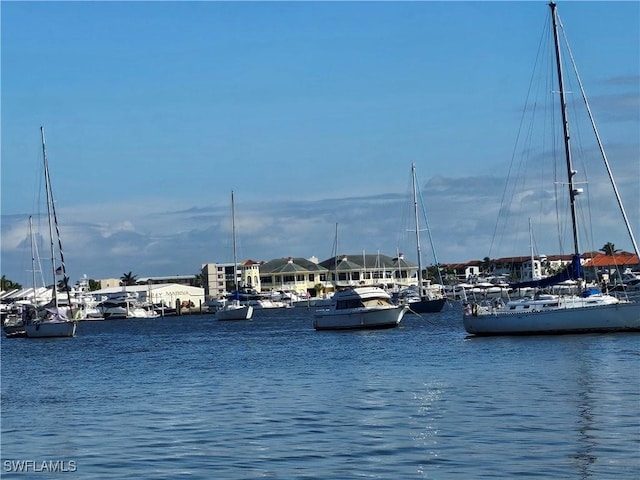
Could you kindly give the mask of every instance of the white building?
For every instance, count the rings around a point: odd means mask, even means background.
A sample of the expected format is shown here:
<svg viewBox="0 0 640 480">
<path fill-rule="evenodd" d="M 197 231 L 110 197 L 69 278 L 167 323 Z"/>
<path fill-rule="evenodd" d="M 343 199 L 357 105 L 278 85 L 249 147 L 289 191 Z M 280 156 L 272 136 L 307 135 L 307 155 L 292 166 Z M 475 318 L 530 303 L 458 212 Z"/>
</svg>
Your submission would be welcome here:
<svg viewBox="0 0 640 480">
<path fill-rule="evenodd" d="M 155 304 L 162 303 L 169 307 L 175 307 L 178 301 L 183 305 L 191 305 L 198 307 L 204 304 L 204 290 L 203 288 L 173 283 L 168 284 L 153 284 L 129 286 L 125 287 L 121 286 L 105 288 L 91 292 L 99 302 L 108 298 L 120 295 L 124 292 L 133 293 L 137 294 L 139 301 L 151 303 Z"/>
</svg>

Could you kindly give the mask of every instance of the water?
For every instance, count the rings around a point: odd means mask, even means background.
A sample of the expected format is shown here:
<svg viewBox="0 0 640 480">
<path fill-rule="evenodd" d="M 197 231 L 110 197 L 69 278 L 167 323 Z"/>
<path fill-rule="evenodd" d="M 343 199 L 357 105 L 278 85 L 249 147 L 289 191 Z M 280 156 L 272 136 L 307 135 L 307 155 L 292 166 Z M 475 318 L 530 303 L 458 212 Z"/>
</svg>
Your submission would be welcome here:
<svg viewBox="0 0 640 480">
<path fill-rule="evenodd" d="M 403 479 L 416 478 L 439 479 L 517 478 L 609 479 L 640 478 L 640 354 L 637 334 L 471 338 L 463 330 L 459 308 L 432 315 L 406 317 L 398 329 L 360 332 L 315 332 L 305 309 L 257 311 L 250 322 L 219 322 L 207 315 L 146 320 L 82 322 L 74 339 L 2 339 L 2 473 L 4 478 L 161 479 L 343 479 L 354 478 Z"/>
</svg>

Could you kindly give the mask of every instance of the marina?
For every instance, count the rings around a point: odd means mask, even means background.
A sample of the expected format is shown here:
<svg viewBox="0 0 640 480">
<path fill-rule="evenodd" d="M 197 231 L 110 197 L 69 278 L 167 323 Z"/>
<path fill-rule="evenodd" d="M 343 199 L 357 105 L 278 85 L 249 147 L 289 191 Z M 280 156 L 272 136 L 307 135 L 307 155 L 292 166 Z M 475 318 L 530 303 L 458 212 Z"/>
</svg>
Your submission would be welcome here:
<svg viewBox="0 0 640 480">
<path fill-rule="evenodd" d="M 353 477 L 466 479 L 487 476 L 495 478 L 634 478 L 640 469 L 637 447 L 640 437 L 636 418 L 639 362 L 636 334 L 599 334 L 546 337 L 468 337 L 460 322 L 461 309 L 445 307 L 442 312 L 423 317 L 408 313 L 396 329 L 349 332 L 314 332 L 309 315 L 298 308 L 256 311 L 251 322 L 220 322 L 208 314 L 150 319 L 79 322 L 76 338 L 31 340 L 2 338 L 2 461 L 57 460 L 76 463 L 76 473 L 68 477 L 113 479 L 134 476 L 139 479 L 184 478 L 317 478 L 341 480 Z M 25 474 L 3 470 L 3 478 L 25 478 Z M 25 428 L 25 412 L 31 414 L 29 428 Z"/>
<path fill-rule="evenodd" d="M 555 3 L 383 2 L 115 2 L 111 3 L 7 2 L 2 8 L 3 53 L 2 278 L 0 292 L 1 477 L 166 480 L 172 479 L 434 479 L 443 480 L 544 478 L 578 480 L 640 478 L 638 403 L 640 396 L 640 252 L 631 226 L 638 223 L 638 51 L 640 2 L 565 2 L 573 52 Z M 584 85 L 575 62 L 586 66 Z"/>
</svg>

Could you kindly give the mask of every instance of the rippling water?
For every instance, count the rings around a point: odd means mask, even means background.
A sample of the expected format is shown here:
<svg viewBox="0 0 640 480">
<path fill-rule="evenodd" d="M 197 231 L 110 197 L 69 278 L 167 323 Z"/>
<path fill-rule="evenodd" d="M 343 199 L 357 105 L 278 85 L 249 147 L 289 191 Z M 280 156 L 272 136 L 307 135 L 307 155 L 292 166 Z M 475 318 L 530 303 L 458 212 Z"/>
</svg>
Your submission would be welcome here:
<svg viewBox="0 0 640 480">
<path fill-rule="evenodd" d="M 448 479 L 506 478 L 603 479 L 640 477 L 640 355 L 638 334 L 471 338 L 463 330 L 459 309 L 452 307 L 436 315 L 406 317 L 398 329 L 360 332 L 315 332 L 305 309 L 257 311 L 250 322 L 218 322 L 211 316 L 188 316 L 149 320 L 82 322 L 74 339 L 2 339 L 2 473 L 5 478 L 26 478 L 16 470 L 49 472 L 36 478 L 191 479 L 313 478 L 320 479 L 376 478 L 397 480 L 411 478 Z"/>
</svg>

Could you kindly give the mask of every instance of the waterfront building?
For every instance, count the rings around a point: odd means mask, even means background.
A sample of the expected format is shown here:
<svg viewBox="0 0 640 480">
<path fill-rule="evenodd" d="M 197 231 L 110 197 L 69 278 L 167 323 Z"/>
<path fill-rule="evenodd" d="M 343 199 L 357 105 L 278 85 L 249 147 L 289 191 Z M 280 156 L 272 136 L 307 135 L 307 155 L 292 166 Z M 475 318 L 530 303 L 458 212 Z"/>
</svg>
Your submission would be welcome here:
<svg viewBox="0 0 640 480">
<path fill-rule="evenodd" d="M 394 291 L 412 285 L 417 285 L 417 265 L 406 260 L 403 254 L 393 257 L 380 254 L 363 254 L 357 255 L 342 255 L 329 258 L 319 264 L 329 271 L 329 282 L 335 287 L 366 286 L 379 286 Z"/>
<path fill-rule="evenodd" d="M 125 293 L 135 296 L 137 300 L 143 303 L 156 304 L 163 304 L 167 307 L 175 307 L 177 300 L 183 305 L 198 307 L 204 304 L 204 288 L 174 283 L 154 284 L 139 284 L 131 286 L 122 286 L 103 288 L 89 293 L 98 301 L 120 297 Z"/>
<path fill-rule="evenodd" d="M 317 258 L 307 259 L 299 257 L 286 257 L 271 260 L 263 264 L 259 265 L 259 277 L 262 290 L 280 291 L 288 291 L 293 292 L 300 296 L 304 297 L 308 296 L 313 297 L 317 296 L 322 292 L 333 291 L 333 286 L 328 280 L 328 269 L 318 264 Z"/>
</svg>

